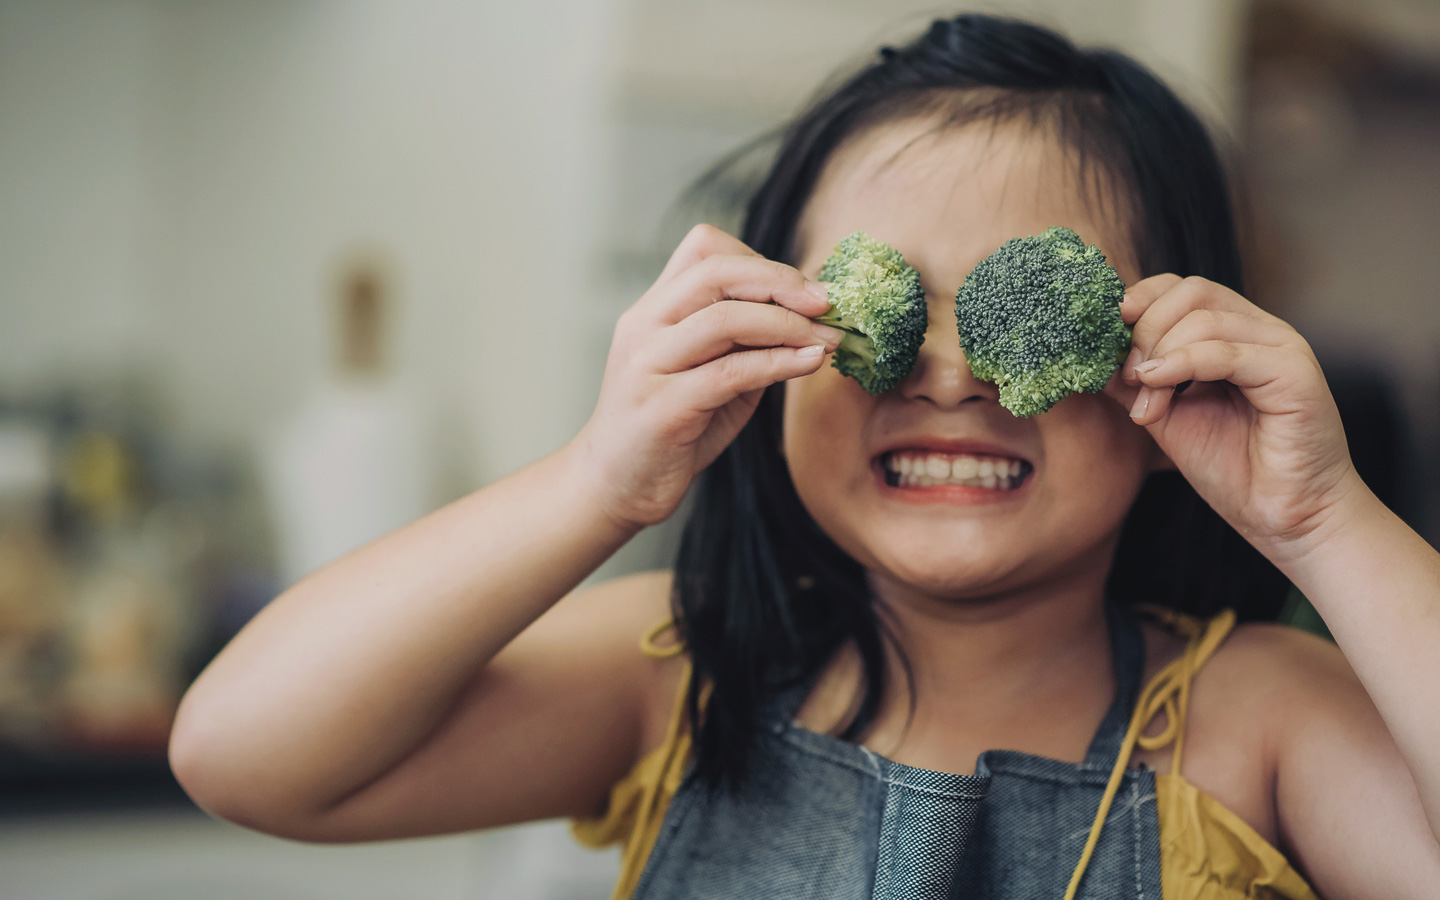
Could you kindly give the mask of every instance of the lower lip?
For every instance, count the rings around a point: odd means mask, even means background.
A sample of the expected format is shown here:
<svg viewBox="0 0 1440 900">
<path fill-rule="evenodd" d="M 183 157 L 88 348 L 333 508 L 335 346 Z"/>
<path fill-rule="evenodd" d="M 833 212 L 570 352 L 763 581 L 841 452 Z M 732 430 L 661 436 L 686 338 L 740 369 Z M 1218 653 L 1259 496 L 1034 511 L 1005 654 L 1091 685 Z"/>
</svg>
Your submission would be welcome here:
<svg viewBox="0 0 1440 900">
<path fill-rule="evenodd" d="M 1034 471 L 1029 472 L 1020 486 L 1007 490 L 994 489 L 954 484 L 946 484 L 915 488 L 904 488 L 892 486 L 886 482 L 886 471 L 878 459 L 871 465 L 875 479 L 882 496 L 902 502 L 922 505 L 935 504 L 944 504 L 960 506 L 975 506 L 1001 503 L 1015 499 L 1027 492 L 1034 479 Z"/>
</svg>

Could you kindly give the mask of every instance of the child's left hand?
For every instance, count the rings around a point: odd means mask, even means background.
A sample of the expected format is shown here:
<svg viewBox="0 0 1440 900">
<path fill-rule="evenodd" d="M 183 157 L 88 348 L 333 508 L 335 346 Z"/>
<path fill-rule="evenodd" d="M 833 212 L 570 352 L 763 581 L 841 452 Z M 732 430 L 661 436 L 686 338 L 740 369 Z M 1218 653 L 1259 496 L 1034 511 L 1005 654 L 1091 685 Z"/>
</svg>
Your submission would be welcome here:
<svg viewBox="0 0 1440 900">
<path fill-rule="evenodd" d="M 1360 481 L 1351 461 L 1337 408 L 1311 348 L 1291 326 L 1219 284 L 1200 278 L 1162 274 L 1128 287 L 1121 318 L 1134 328 L 1133 349 L 1125 364 L 1104 391 L 1131 409 L 1132 420 L 1146 427 L 1160 448 L 1212 508 L 1277 564 L 1304 555 L 1342 514 Z M 1177 395 L 1176 387 L 1189 380 L 1195 383 Z"/>
</svg>

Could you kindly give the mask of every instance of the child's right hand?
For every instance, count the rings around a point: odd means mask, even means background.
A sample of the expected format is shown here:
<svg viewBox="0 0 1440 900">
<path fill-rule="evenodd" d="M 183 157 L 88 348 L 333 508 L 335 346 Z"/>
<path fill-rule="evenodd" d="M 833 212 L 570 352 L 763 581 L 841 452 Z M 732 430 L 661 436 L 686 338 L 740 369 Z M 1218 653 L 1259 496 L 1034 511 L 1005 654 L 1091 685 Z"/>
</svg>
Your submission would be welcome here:
<svg viewBox="0 0 1440 900">
<path fill-rule="evenodd" d="M 789 266 L 766 259 L 730 235 L 708 225 L 698 225 L 677 248 L 656 282 L 617 322 L 596 409 L 573 445 L 577 463 L 608 516 L 618 524 L 636 529 L 663 521 L 675 511 L 694 477 L 720 454 L 754 412 L 764 388 L 774 383 L 817 371 L 826 353 L 838 345 L 842 332 L 806 318 L 824 314 L 830 306 L 824 287 Z"/>
</svg>

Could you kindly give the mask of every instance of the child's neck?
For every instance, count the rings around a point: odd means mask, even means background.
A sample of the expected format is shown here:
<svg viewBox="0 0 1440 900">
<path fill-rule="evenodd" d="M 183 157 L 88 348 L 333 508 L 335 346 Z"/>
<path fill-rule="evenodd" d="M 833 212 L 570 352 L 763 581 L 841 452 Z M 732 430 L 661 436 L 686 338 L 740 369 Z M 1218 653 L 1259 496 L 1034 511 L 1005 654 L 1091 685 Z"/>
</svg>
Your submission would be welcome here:
<svg viewBox="0 0 1440 900">
<path fill-rule="evenodd" d="M 961 684 L 1002 689 L 1008 684 L 1020 689 L 1033 678 L 1076 666 L 1110 675 L 1111 650 L 1105 617 L 1103 584 L 1071 584 L 1062 589 L 1009 594 L 980 600 L 953 601 L 941 600 L 875 580 L 875 590 L 912 667 L 922 695 L 927 684 L 942 688 Z"/>
<path fill-rule="evenodd" d="M 1070 581 L 1067 585 L 968 601 L 941 600 L 873 578 L 874 588 L 910 664 L 915 682 L 915 717 L 907 739 L 894 729 L 909 707 L 906 684 L 893 649 L 885 703 L 890 737 L 909 745 L 913 741 L 951 746 L 975 740 L 977 749 L 996 745 L 1030 749 L 1063 758 L 1080 756 L 1114 695 L 1115 685 L 1110 642 L 1104 608 L 1104 577 Z"/>
</svg>

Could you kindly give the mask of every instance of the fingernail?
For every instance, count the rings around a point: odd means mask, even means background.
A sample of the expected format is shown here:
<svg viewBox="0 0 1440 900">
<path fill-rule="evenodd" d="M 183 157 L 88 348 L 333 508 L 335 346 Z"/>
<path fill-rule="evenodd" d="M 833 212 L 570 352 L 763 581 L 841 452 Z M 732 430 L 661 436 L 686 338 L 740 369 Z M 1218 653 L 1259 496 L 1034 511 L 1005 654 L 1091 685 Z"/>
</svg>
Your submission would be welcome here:
<svg viewBox="0 0 1440 900">
<path fill-rule="evenodd" d="M 841 330 L 833 327 L 817 323 L 812 326 L 812 332 L 827 348 L 832 349 L 838 346 L 842 339 L 844 334 Z"/>
<path fill-rule="evenodd" d="M 821 283 L 806 279 L 805 289 L 810 293 L 819 299 L 823 300 L 828 304 L 830 300 L 827 287 Z"/>
<path fill-rule="evenodd" d="M 1134 382 L 1134 369 L 1143 359 L 1143 355 L 1138 348 L 1132 348 L 1128 355 L 1122 368 L 1122 380 Z"/>
<path fill-rule="evenodd" d="M 1136 398 L 1129 413 L 1132 418 L 1142 418 L 1147 412 L 1150 400 L 1150 389 L 1146 388 L 1142 388 Z"/>
<path fill-rule="evenodd" d="M 797 356 L 803 359 L 813 359 L 821 356 L 825 351 L 824 346 L 812 345 L 797 350 Z"/>
<path fill-rule="evenodd" d="M 1130 294 L 1126 293 L 1122 295 L 1121 304 L 1127 303 L 1130 299 Z"/>
<path fill-rule="evenodd" d="M 1164 362 L 1164 357 L 1144 361 L 1135 366 L 1133 371 L 1138 375 L 1151 372 L 1159 368 Z"/>
</svg>

